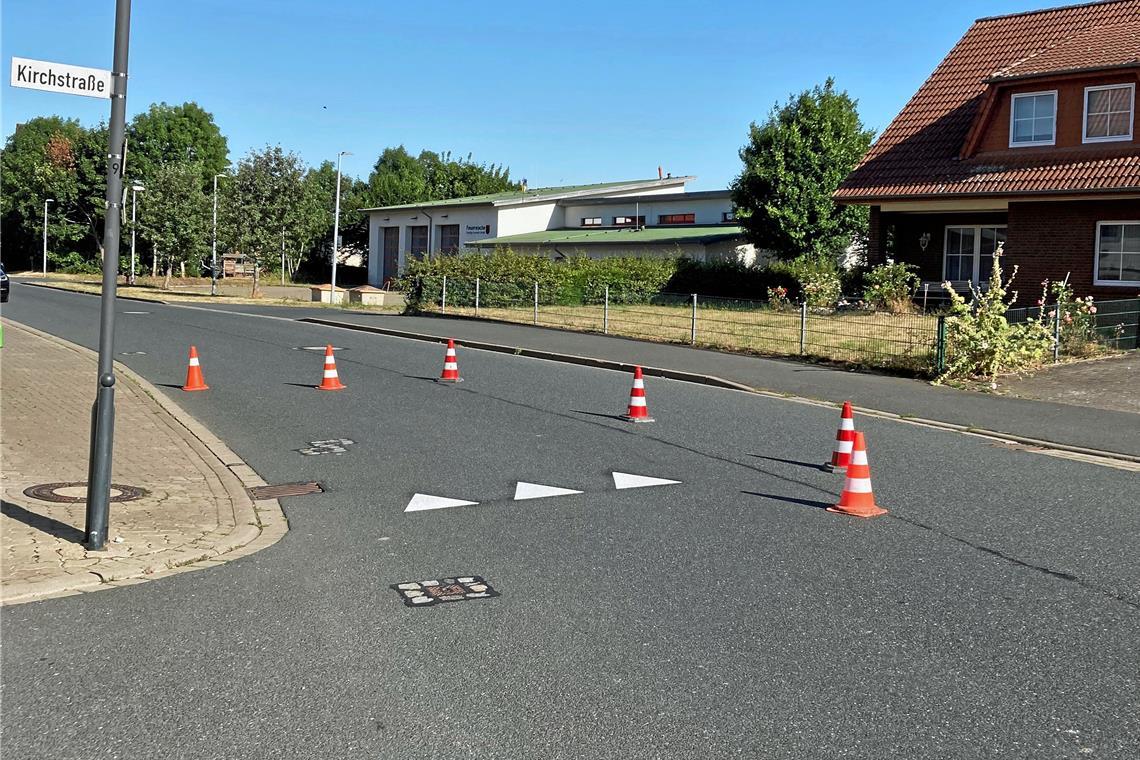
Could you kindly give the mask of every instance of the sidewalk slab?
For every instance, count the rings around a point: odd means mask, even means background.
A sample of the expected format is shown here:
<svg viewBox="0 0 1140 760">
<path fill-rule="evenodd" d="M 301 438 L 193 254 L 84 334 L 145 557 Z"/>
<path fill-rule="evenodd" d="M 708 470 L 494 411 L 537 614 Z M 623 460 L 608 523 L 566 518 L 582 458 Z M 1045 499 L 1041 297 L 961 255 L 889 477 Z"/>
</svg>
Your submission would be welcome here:
<svg viewBox="0 0 1140 760">
<path fill-rule="evenodd" d="M 634 364 L 717 378 L 732 385 L 838 403 L 848 399 L 858 407 L 974 429 L 995 431 L 1017 437 L 1140 458 L 1140 414 L 960 390 L 905 377 L 778 359 L 756 357 L 626 338 L 464 318 L 374 314 L 346 311 L 303 313 L 296 309 L 257 309 L 255 313 L 272 313 L 326 323 L 336 322 L 381 329 L 394 334 L 402 332 L 443 340 L 450 337 L 462 342 L 481 342 L 531 351 L 545 351 L 630 365 Z"/>
<path fill-rule="evenodd" d="M 146 489 L 142 498 L 112 503 L 106 551 L 87 551 L 84 545 L 85 502 L 57 503 L 24 494 L 29 486 L 86 480 L 91 405 L 95 391 L 95 352 L 4 319 L 5 345 L 0 351 L 0 412 L 3 420 L 0 531 L 0 601 L 5 604 L 112 587 L 128 581 L 158 577 L 188 568 L 207 567 L 270 545 L 282 536 L 288 526 L 277 501 L 251 501 L 246 486 L 263 482 L 230 451 L 148 383 L 123 366 L 117 366 L 115 451 L 112 482 Z M 83 496 L 83 485 L 64 493 Z"/>
</svg>

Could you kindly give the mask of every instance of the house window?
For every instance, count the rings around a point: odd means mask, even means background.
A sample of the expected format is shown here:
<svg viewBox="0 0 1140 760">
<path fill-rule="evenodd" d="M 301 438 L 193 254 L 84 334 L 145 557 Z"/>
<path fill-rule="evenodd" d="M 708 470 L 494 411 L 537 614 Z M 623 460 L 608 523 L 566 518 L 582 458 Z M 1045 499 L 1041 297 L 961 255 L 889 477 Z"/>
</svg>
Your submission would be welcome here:
<svg viewBox="0 0 1140 760">
<path fill-rule="evenodd" d="M 695 213 L 681 213 L 679 214 L 669 214 L 659 215 L 658 219 L 658 223 L 662 225 L 679 224 L 695 224 Z"/>
<path fill-rule="evenodd" d="M 630 216 L 615 216 L 613 219 L 614 226 L 635 226 L 645 226 L 645 216 L 641 215 L 636 217 Z"/>
<path fill-rule="evenodd" d="M 1010 147 L 1025 147 L 1049 145 L 1055 145 L 1055 135 L 1057 96 L 1057 91 L 1016 94 L 1012 96 L 1010 135 Z"/>
<path fill-rule="evenodd" d="M 1140 221 L 1129 221 L 1119 222 L 1111 221 L 1097 223 L 1097 236 L 1095 274 L 1095 284 L 1111 286 L 1140 286 Z"/>
<path fill-rule="evenodd" d="M 735 212 L 733 211 L 722 212 L 722 222 L 732 222 L 736 221 Z"/>
<path fill-rule="evenodd" d="M 421 257 L 428 252 L 428 226 L 423 225 L 421 226 L 407 226 L 406 231 L 408 246 L 407 252 L 416 257 Z"/>
<path fill-rule="evenodd" d="M 996 248 L 1006 240 L 1006 226 L 947 226 L 945 240 L 943 278 L 952 282 L 969 282 L 976 284 L 987 282 L 992 272 L 992 255 Z"/>
<path fill-rule="evenodd" d="M 438 225 L 439 243 L 439 250 L 444 253 L 454 254 L 459 251 L 460 239 L 459 224 Z"/>
<path fill-rule="evenodd" d="M 1092 142 L 1126 141 L 1132 139 L 1134 114 L 1135 84 L 1129 84 L 1099 87 L 1089 87 L 1085 89 L 1083 141 L 1087 143 Z"/>
<path fill-rule="evenodd" d="M 602 225 L 602 217 L 588 217 L 581 219 L 581 226 L 586 227 L 593 227 Z"/>
</svg>

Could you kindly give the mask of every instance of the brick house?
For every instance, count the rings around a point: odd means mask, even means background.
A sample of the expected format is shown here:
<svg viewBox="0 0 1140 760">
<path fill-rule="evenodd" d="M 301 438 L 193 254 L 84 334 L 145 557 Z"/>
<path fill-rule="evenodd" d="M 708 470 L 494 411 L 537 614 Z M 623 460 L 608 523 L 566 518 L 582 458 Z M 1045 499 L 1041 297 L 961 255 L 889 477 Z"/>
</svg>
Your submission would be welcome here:
<svg viewBox="0 0 1140 760">
<path fill-rule="evenodd" d="M 838 201 L 871 206 L 869 258 L 873 264 L 888 257 L 918 265 L 923 281 L 986 282 L 997 243 L 1005 242 L 1004 270 L 1019 265 L 1018 286 L 1029 295 L 1042 279 L 1069 276 L 1077 294 L 1103 299 L 1134 298 L 1140 290 L 1140 138 L 1136 123 L 1138 82 L 1140 78 L 1140 0 L 1113 0 L 977 20 L 887 128 L 834 195 Z"/>
</svg>

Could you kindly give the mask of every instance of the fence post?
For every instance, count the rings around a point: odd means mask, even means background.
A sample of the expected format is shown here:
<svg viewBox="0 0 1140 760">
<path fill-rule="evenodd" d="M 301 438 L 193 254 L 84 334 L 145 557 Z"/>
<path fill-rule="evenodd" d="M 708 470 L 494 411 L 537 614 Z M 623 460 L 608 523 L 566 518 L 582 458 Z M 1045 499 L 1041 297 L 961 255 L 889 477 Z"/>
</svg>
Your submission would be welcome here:
<svg viewBox="0 0 1140 760">
<path fill-rule="evenodd" d="M 443 274 L 442 281 L 441 310 L 443 314 L 446 314 L 447 284 L 447 276 Z"/>
<path fill-rule="evenodd" d="M 926 313 L 928 293 L 929 289 L 929 283 L 923 283 L 923 297 L 922 312 L 925 316 Z"/>
<path fill-rule="evenodd" d="M 475 317 L 479 317 L 480 295 L 480 278 L 476 276 L 475 285 L 475 304 L 474 302 Z"/>
<path fill-rule="evenodd" d="M 1053 363 L 1059 363 L 1060 347 L 1061 321 L 1061 305 L 1058 301 L 1054 315 L 1054 329 L 1053 352 Z"/>
<path fill-rule="evenodd" d="M 697 337 L 697 302 L 698 296 L 695 292 L 692 296 L 691 317 L 691 332 L 690 341 L 691 345 L 695 345 Z"/>
<path fill-rule="evenodd" d="M 538 325 L 539 292 L 539 286 L 537 281 L 535 281 L 534 286 L 533 316 L 533 324 Z"/>
<path fill-rule="evenodd" d="M 945 372 L 946 366 L 946 319 L 945 315 L 939 315 L 937 319 L 935 361 L 935 375 L 941 375 Z"/>
<path fill-rule="evenodd" d="M 800 329 L 799 352 L 801 355 L 805 353 L 808 306 L 806 299 L 801 302 L 800 315 Z"/>
<path fill-rule="evenodd" d="M 603 322 L 603 334 L 608 334 L 608 323 L 609 301 L 609 287 L 607 284 L 604 288 Z"/>
</svg>

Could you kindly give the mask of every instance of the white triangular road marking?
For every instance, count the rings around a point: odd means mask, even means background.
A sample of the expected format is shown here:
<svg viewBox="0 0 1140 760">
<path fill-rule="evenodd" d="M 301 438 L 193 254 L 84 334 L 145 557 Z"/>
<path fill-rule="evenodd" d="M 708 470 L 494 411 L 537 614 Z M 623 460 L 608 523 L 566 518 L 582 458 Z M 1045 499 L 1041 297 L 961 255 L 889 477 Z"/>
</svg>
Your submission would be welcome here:
<svg viewBox="0 0 1140 760">
<path fill-rule="evenodd" d="M 679 484 L 681 481 L 650 477 L 617 472 L 612 472 L 614 483 L 617 489 L 626 489 L 673 484 Z"/>
<path fill-rule="evenodd" d="M 449 498 L 417 493 L 416 492 L 403 512 L 409 512 L 431 510 L 463 506 L 477 505 L 477 502 Z"/>
<path fill-rule="evenodd" d="M 582 491 L 520 481 L 517 483 L 514 500 L 523 500 L 540 498 L 563 495 L 580 494 Z"/>
</svg>

